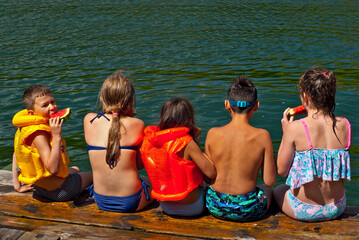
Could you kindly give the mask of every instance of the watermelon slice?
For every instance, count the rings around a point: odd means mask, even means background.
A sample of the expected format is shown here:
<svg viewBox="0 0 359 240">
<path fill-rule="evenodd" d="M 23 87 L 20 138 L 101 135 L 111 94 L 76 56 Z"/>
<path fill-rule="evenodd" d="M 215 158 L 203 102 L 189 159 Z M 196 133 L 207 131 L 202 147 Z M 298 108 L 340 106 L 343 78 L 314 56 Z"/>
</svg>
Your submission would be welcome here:
<svg viewBox="0 0 359 240">
<path fill-rule="evenodd" d="M 299 106 L 294 108 L 292 108 L 290 109 L 288 114 L 291 116 L 300 115 L 302 114 L 306 114 L 307 112 L 304 106 L 302 105 Z"/>
<path fill-rule="evenodd" d="M 69 119 L 69 118 L 71 114 L 71 110 L 70 108 L 66 108 L 66 109 L 61 110 L 55 113 L 50 115 L 50 118 L 59 117 L 65 121 L 68 119 Z"/>
</svg>

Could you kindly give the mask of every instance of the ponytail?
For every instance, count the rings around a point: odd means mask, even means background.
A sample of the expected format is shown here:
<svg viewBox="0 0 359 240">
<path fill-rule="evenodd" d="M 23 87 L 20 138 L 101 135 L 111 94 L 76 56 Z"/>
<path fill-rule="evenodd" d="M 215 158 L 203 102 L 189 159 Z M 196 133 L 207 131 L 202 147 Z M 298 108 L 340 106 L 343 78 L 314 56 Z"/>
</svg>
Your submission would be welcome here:
<svg viewBox="0 0 359 240">
<path fill-rule="evenodd" d="M 116 165 L 120 157 L 120 146 L 121 132 L 121 128 L 122 126 L 120 117 L 117 113 L 113 113 L 113 116 L 111 125 L 108 134 L 108 139 L 106 157 L 106 162 L 112 170 Z"/>
<path fill-rule="evenodd" d="M 129 116 L 131 117 L 135 115 L 135 111 L 132 109 L 132 105 L 135 104 L 135 91 L 133 86 L 129 78 L 122 73 L 121 71 L 117 71 L 106 79 L 103 84 L 101 90 L 99 94 L 99 100 L 102 108 L 104 112 L 108 113 L 113 115 L 111 125 L 108 134 L 108 139 L 106 157 L 106 162 L 112 170 L 116 166 L 120 158 L 121 153 L 120 149 L 121 129 L 123 128 L 121 118 L 123 116 Z"/>
</svg>

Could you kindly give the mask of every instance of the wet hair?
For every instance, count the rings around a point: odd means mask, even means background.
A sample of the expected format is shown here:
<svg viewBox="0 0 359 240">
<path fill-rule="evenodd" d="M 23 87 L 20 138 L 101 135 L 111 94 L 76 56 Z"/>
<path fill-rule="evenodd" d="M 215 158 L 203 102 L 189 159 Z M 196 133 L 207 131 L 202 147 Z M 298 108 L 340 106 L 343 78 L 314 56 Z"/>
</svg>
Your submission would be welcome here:
<svg viewBox="0 0 359 240">
<path fill-rule="evenodd" d="M 194 137 L 194 111 L 192 105 L 188 99 L 179 97 L 177 97 L 169 100 L 164 103 L 161 110 L 160 120 L 158 126 L 160 130 L 171 128 L 180 127 L 186 127 L 190 129 L 188 134 Z"/>
<path fill-rule="evenodd" d="M 238 76 L 231 85 L 228 90 L 227 97 L 227 99 L 235 101 L 243 101 L 248 102 L 253 104 L 252 106 L 242 107 L 235 106 L 231 105 L 232 110 L 236 113 L 247 113 L 251 111 L 254 106 L 254 105 L 257 100 L 257 91 L 255 86 L 251 80 L 244 76 Z"/>
<path fill-rule="evenodd" d="M 112 122 L 108 134 L 108 140 L 106 156 L 106 162 L 110 168 L 114 168 L 116 166 L 120 156 L 120 149 L 121 129 L 122 125 L 121 121 L 121 117 L 126 116 L 133 116 L 132 104 L 136 103 L 135 102 L 135 91 L 133 86 L 129 78 L 122 73 L 122 71 L 117 71 L 107 78 L 104 82 L 101 88 L 99 95 L 99 101 L 102 108 L 104 112 L 109 114 L 113 114 Z"/>
<path fill-rule="evenodd" d="M 32 85 L 26 89 L 23 95 L 22 101 L 25 106 L 27 110 L 34 110 L 34 106 L 35 100 L 37 97 L 48 96 L 52 96 L 50 89 L 42 85 Z"/>
<path fill-rule="evenodd" d="M 317 110 L 314 114 L 316 114 L 320 111 L 322 111 L 324 115 L 329 115 L 333 122 L 333 130 L 336 136 L 335 128 L 337 120 L 334 113 L 335 107 L 335 101 L 336 87 L 337 85 L 335 73 L 333 72 L 317 66 L 315 66 L 308 69 L 300 78 L 298 87 L 301 97 L 305 93 L 310 97 L 312 106 Z"/>
</svg>

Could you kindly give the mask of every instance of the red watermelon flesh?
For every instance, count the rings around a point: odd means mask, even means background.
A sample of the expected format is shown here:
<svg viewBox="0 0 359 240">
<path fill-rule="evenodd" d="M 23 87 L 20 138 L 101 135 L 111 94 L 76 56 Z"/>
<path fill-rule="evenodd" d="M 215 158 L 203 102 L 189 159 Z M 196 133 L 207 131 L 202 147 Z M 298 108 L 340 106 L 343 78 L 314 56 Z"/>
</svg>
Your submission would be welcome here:
<svg viewBox="0 0 359 240">
<path fill-rule="evenodd" d="M 304 106 L 302 105 L 299 106 L 294 108 L 291 108 L 289 111 L 289 115 L 293 116 L 297 115 L 306 114 L 307 112 Z"/>
<path fill-rule="evenodd" d="M 66 108 L 66 109 L 61 110 L 55 113 L 50 115 L 50 118 L 59 117 L 65 121 L 68 119 L 69 119 L 69 118 L 71 114 L 71 110 L 70 108 Z"/>
</svg>

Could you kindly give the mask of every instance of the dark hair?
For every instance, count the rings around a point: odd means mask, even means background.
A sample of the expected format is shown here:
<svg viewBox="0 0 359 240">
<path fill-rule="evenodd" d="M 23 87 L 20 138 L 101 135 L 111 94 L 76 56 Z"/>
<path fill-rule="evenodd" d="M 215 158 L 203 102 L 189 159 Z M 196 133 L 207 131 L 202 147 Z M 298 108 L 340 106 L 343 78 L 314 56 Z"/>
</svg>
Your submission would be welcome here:
<svg viewBox="0 0 359 240">
<path fill-rule="evenodd" d="M 300 78 L 298 87 L 301 97 L 305 92 L 310 98 L 313 106 L 319 113 L 319 110 L 323 111 L 324 115 L 329 115 L 333 122 L 333 130 L 335 134 L 335 126 L 337 121 L 334 113 L 335 107 L 336 81 L 336 77 L 334 73 L 318 66 L 315 66 L 308 69 Z"/>
<path fill-rule="evenodd" d="M 22 101 L 25 106 L 27 110 L 33 110 L 34 106 L 35 100 L 37 97 L 46 96 L 52 96 L 50 89 L 42 85 L 32 85 L 26 89 L 23 95 Z"/>
<path fill-rule="evenodd" d="M 177 97 L 178 98 L 173 98 L 165 102 L 162 107 L 161 112 L 160 120 L 158 126 L 160 130 L 177 127 L 188 127 L 190 130 L 188 134 L 194 137 L 194 111 L 192 106 L 189 100 L 185 98 Z"/>
<path fill-rule="evenodd" d="M 132 104 L 135 102 L 135 91 L 133 86 L 129 78 L 122 73 L 121 71 L 117 71 L 107 78 L 104 82 L 100 91 L 99 96 L 99 100 L 102 108 L 105 113 L 109 113 L 111 114 L 115 113 L 112 120 L 111 126 L 108 133 L 108 140 L 106 156 L 106 162 L 109 166 L 111 168 L 115 167 L 119 159 L 120 155 L 120 150 L 121 128 L 122 126 L 120 118 L 123 116 L 133 116 Z"/>
<path fill-rule="evenodd" d="M 242 101 L 249 102 L 253 104 L 252 106 L 243 107 L 239 107 L 231 105 L 232 110 L 236 113 L 246 113 L 250 112 L 254 105 L 257 100 L 257 91 L 255 86 L 251 80 L 244 76 L 238 76 L 231 85 L 228 90 L 227 97 L 229 100 L 238 101 Z"/>
</svg>

